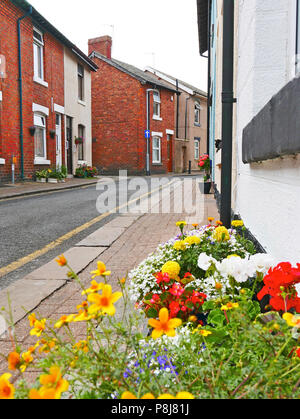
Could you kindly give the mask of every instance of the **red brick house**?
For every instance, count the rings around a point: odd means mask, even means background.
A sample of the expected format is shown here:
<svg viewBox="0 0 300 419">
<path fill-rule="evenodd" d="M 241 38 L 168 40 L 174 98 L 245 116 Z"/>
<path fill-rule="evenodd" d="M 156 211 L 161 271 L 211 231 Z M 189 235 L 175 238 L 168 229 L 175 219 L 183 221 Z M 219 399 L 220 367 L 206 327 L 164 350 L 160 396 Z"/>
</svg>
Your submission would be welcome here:
<svg viewBox="0 0 300 419">
<path fill-rule="evenodd" d="M 98 167 L 100 173 L 115 174 L 120 170 L 128 170 L 128 174 L 146 174 L 148 169 L 151 174 L 172 172 L 174 164 L 174 109 L 176 90 L 162 81 L 158 81 L 155 77 L 131 65 L 119 61 L 111 57 L 112 43 L 112 38 L 107 36 L 89 40 L 89 58 L 93 60 L 98 67 L 98 71 L 92 74 L 92 119 L 93 141 L 93 164 Z M 147 128 L 150 132 L 150 138 L 147 146 L 145 135 Z"/>
<path fill-rule="evenodd" d="M 67 39 L 41 15 L 26 0 L 1 0 L 0 5 L 0 101 L 0 182 L 9 180 L 11 176 L 13 157 L 15 162 L 15 171 L 16 179 L 31 179 L 35 172 L 43 168 L 55 167 L 66 161 L 64 105 L 65 101 L 64 68 L 64 49 L 68 47 L 76 56 L 78 61 L 96 70 L 96 66 L 74 45 Z"/>
</svg>

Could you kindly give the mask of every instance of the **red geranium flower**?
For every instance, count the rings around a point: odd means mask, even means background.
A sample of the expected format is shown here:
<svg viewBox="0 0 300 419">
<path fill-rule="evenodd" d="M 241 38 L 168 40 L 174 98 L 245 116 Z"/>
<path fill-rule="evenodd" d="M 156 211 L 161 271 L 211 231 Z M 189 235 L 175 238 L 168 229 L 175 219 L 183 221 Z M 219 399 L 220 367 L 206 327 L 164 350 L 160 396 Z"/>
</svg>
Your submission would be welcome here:
<svg viewBox="0 0 300 419">
<path fill-rule="evenodd" d="M 157 284 L 165 283 L 169 283 L 170 282 L 170 278 L 168 274 L 169 273 L 164 273 L 160 272 L 154 275 L 157 280 Z"/>
</svg>

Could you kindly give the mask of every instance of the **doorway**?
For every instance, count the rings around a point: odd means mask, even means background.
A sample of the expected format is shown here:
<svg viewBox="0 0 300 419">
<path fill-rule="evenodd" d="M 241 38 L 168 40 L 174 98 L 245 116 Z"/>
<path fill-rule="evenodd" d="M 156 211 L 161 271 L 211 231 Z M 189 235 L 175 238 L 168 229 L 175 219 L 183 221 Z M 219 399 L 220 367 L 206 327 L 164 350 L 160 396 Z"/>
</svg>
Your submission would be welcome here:
<svg viewBox="0 0 300 419">
<path fill-rule="evenodd" d="M 61 116 L 60 114 L 56 114 L 56 166 L 59 170 L 61 168 L 62 164 L 62 123 Z"/>
<path fill-rule="evenodd" d="M 168 134 L 167 137 L 167 149 L 168 167 L 168 173 L 173 172 L 173 146 L 172 135 Z"/>
<path fill-rule="evenodd" d="M 73 173 L 73 143 L 72 139 L 73 133 L 73 121 L 71 117 L 67 116 L 66 119 L 66 142 L 67 162 L 67 166 L 68 174 L 72 175 Z"/>
</svg>

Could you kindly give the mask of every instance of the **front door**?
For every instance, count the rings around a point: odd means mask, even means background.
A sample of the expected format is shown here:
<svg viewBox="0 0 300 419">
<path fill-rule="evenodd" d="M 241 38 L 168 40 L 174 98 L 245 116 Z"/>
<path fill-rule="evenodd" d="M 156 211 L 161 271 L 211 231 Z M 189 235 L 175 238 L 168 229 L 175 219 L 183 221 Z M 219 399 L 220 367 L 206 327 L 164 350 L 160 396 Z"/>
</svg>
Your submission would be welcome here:
<svg viewBox="0 0 300 419">
<path fill-rule="evenodd" d="M 56 114 L 56 166 L 59 170 L 61 168 L 62 164 L 62 125 L 61 116 L 60 114 Z"/>
<path fill-rule="evenodd" d="M 73 146 L 72 137 L 73 133 L 72 124 L 72 118 L 68 116 L 66 118 L 66 141 L 67 161 L 67 166 L 68 174 L 72 175 L 73 173 Z"/>
<path fill-rule="evenodd" d="M 167 146 L 168 164 L 168 172 L 172 172 L 173 170 L 173 150 L 172 135 L 167 134 Z"/>
</svg>

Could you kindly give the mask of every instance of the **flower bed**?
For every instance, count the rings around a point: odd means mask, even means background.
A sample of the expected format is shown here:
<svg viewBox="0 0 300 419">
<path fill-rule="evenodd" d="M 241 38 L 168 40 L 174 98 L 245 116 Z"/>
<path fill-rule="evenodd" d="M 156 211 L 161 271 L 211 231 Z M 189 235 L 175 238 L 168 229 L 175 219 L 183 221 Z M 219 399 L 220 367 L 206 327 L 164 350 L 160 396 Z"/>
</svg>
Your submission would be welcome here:
<svg viewBox="0 0 300 419">
<path fill-rule="evenodd" d="M 73 315 L 62 317 L 53 323 L 30 314 L 31 335 L 38 338 L 36 345 L 24 351 L 15 345 L 7 360 L 9 369 L 23 372 L 35 366 L 42 373 L 32 388 L 22 380 L 16 389 L 11 383 L 9 373 L 0 377 L 0 398 L 57 398 L 64 397 L 96 399 L 193 399 L 257 399 L 300 398 L 300 300 L 299 296 L 300 264 L 295 267 L 288 263 L 277 264 L 269 255 L 256 254 L 253 244 L 243 237 L 243 222 L 235 221 L 231 230 L 227 230 L 218 221 L 215 226 L 210 218 L 210 224 L 202 227 L 195 225 L 193 230 L 185 232 L 187 223 L 178 221 L 179 235 L 160 247 L 128 275 L 130 282 L 123 277 L 118 283 L 122 292 L 113 292 L 109 282 L 110 272 L 101 261 L 96 270 L 91 273 L 93 281 L 88 289 L 82 286 L 83 301 Z M 86 339 L 77 341 L 72 334 L 72 323 L 86 322 Z M 69 339 L 62 339 L 56 332 L 63 327 Z M 56 261 L 62 266 L 68 265 L 63 255 Z M 69 266 L 69 277 L 81 282 Z"/>
</svg>

